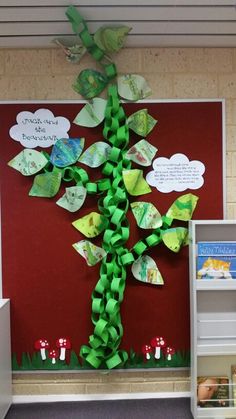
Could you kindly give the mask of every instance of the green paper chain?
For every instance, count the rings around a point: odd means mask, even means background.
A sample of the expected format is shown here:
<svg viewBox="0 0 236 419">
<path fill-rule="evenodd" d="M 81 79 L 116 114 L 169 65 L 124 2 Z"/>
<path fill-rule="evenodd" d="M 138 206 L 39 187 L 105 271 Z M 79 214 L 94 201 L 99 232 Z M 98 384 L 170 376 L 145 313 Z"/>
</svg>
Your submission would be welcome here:
<svg viewBox="0 0 236 419">
<path fill-rule="evenodd" d="M 106 196 L 99 199 L 98 206 L 101 214 L 108 219 L 108 226 L 103 237 L 103 247 L 108 254 L 102 261 L 100 271 L 100 277 L 92 295 L 92 321 L 94 325 L 94 332 L 89 338 L 89 345 L 82 345 L 80 352 L 81 357 L 93 367 L 98 368 L 103 365 L 110 369 L 121 365 L 127 360 L 128 356 L 126 352 L 119 349 L 123 333 L 120 314 L 120 305 L 123 300 L 126 280 L 126 266 L 132 263 L 146 251 L 148 247 L 152 247 L 163 241 L 163 234 L 170 229 L 173 219 L 165 215 L 162 219 L 162 228 L 157 229 L 149 236 L 135 244 L 131 252 L 125 246 L 129 236 L 129 224 L 126 216 L 129 206 L 129 202 L 122 176 L 122 171 L 131 168 L 131 161 L 125 158 L 125 154 L 129 141 L 129 132 L 124 111 L 120 103 L 116 86 L 110 86 L 108 93 L 108 100 L 105 115 L 105 123 L 103 133 L 104 137 L 112 146 L 108 160 L 101 171 L 107 177 L 94 183 L 87 181 L 85 185 L 88 193 L 106 192 Z M 74 31 L 80 38 L 86 49 L 103 68 L 108 82 L 115 77 L 117 73 L 115 65 L 96 44 L 89 31 L 86 23 L 74 6 L 70 6 L 66 13 Z M 90 93 L 89 97 L 94 97 L 94 92 Z"/>
<path fill-rule="evenodd" d="M 66 15 L 70 22 L 72 26 L 73 31 L 79 36 L 83 44 L 92 57 L 102 66 L 105 72 L 108 81 L 112 80 L 117 74 L 116 65 L 111 61 L 110 57 L 107 56 L 104 51 L 97 46 L 92 36 L 89 32 L 87 25 L 83 18 L 78 11 L 74 6 L 69 6 L 66 11 Z"/>
<path fill-rule="evenodd" d="M 92 295 L 92 321 L 94 325 L 94 332 L 89 339 L 89 346 L 85 345 L 81 347 L 80 356 L 96 369 L 104 362 L 108 369 L 114 368 L 123 364 L 128 358 L 127 352 L 118 349 L 123 335 L 123 328 L 121 322 L 120 309 L 120 305 L 123 300 L 126 281 L 126 273 L 125 264 L 130 263 L 134 260 L 133 256 L 129 254 L 125 244 L 129 237 L 129 227 L 126 215 L 129 207 L 129 202 L 122 178 L 122 170 L 131 168 L 131 162 L 123 157 L 129 141 L 129 130 L 126 124 L 126 117 L 123 109 L 120 104 L 118 97 L 117 89 L 115 85 L 109 87 L 109 94 L 105 117 L 104 136 L 113 146 L 108 162 L 104 165 L 103 173 L 111 176 L 111 184 L 105 196 L 99 199 L 98 206 L 100 211 L 109 221 L 108 227 L 105 232 L 103 238 L 103 248 L 107 251 L 107 256 L 102 261 L 100 271 L 100 277 Z"/>
</svg>

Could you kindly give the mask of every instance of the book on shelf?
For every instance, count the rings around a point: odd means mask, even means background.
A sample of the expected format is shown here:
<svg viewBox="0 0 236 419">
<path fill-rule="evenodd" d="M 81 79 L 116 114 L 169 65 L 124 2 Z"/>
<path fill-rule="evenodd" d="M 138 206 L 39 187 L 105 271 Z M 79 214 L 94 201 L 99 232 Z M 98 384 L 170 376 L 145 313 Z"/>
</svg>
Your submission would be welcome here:
<svg viewBox="0 0 236 419">
<path fill-rule="evenodd" d="M 232 393 L 233 405 L 236 406 L 236 365 L 232 365 L 231 368 L 231 372 L 232 388 Z"/>
<path fill-rule="evenodd" d="M 199 376 L 197 379 L 197 405 L 200 407 L 229 407 L 229 378 L 226 376 Z"/>
<path fill-rule="evenodd" d="M 236 279 L 236 241 L 202 241 L 197 243 L 197 279 Z"/>
</svg>

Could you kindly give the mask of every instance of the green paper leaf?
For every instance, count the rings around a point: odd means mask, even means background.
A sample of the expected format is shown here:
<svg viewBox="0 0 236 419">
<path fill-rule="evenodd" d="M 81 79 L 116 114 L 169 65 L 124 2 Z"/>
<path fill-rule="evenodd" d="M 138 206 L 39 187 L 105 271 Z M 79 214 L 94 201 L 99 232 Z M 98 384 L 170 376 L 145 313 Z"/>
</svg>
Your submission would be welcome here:
<svg viewBox="0 0 236 419">
<path fill-rule="evenodd" d="M 103 249 L 95 245 L 87 240 L 82 240 L 78 242 L 74 244 L 73 243 L 73 248 L 85 259 L 88 265 L 89 266 L 93 266 L 95 265 L 102 259 L 106 256 L 107 252 Z"/>
<path fill-rule="evenodd" d="M 117 79 L 118 87 L 118 91 L 119 95 L 123 98 L 131 101 L 135 101 L 143 99 L 150 95 L 152 93 L 145 79 L 141 76 L 134 74 L 126 74 L 128 75 L 119 76 Z"/>
<path fill-rule="evenodd" d="M 108 225 L 108 219 L 104 216 L 100 214 L 95 212 L 92 212 L 87 215 L 73 222 L 72 225 L 83 234 L 87 237 L 94 237 L 98 236 L 101 232 L 105 230 Z"/>
<path fill-rule="evenodd" d="M 167 217 L 183 221 L 188 221 L 191 219 L 199 198 L 193 194 L 189 193 L 181 196 L 174 201 L 174 202 L 168 210 L 166 214 Z"/>
<path fill-rule="evenodd" d="M 107 85 L 108 83 L 108 79 L 101 73 L 95 70 L 91 69 L 86 69 L 82 71 L 81 72 L 77 78 L 76 82 L 73 86 L 74 90 L 85 98 L 87 99 L 91 99 L 99 95 L 104 89 Z"/>
<path fill-rule="evenodd" d="M 130 195 L 135 196 L 146 194 L 151 192 L 151 190 L 149 186 L 143 177 L 143 171 L 138 169 L 133 169 L 129 170 L 124 170 L 122 173 L 123 178 L 126 189 Z"/>
<path fill-rule="evenodd" d="M 52 171 L 54 172 L 49 172 L 42 174 L 36 175 L 34 179 L 34 182 L 31 189 L 29 193 L 30 196 L 44 197 L 48 197 L 49 198 L 54 197 L 57 193 L 60 187 L 61 181 L 61 172 L 57 170 Z"/>
<path fill-rule="evenodd" d="M 171 228 L 162 232 L 162 239 L 165 245 L 172 251 L 177 253 L 180 249 L 183 246 L 188 244 L 188 228 L 178 227 L 176 228 Z"/>
<path fill-rule="evenodd" d="M 152 130 L 156 124 L 158 122 L 152 116 L 148 114 L 148 110 L 147 109 L 143 109 L 134 113 L 128 117 L 127 122 L 128 125 L 130 129 L 131 129 L 137 134 L 141 136 L 146 137 Z"/>
<path fill-rule="evenodd" d="M 94 40 L 98 47 L 104 51 L 108 53 L 113 53 L 119 51 L 123 46 L 126 38 L 131 29 L 130 27 L 125 26 L 109 27 L 103 26 L 96 31 L 94 35 Z"/>
<path fill-rule="evenodd" d="M 22 151 L 10 161 L 9 160 L 8 165 L 18 171 L 25 176 L 29 176 L 34 174 L 38 172 L 42 169 L 47 165 L 48 161 L 44 154 L 35 150 L 29 149 L 25 149 Z"/>
<path fill-rule="evenodd" d="M 71 40 L 69 40 L 66 38 L 58 38 L 53 40 L 53 42 L 60 46 L 64 53 L 66 57 L 66 60 L 73 64 L 75 63 L 79 63 L 81 59 L 84 55 L 86 53 L 86 49 L 83 45 L 78 43 L 78 38 L 76 37 Z"/>
<path fill-rule="evenodd" d="M 82 186 L 74 186 L 66 188 L 66 193 L 55 203 L 59 206 L 71 212 L 75 212 L 81 208 L 85 200 L 87 192 L 86 188 Z"/>
<path fill-rule="evenodd" d="M 154 285 L 163 285 L 164 281 L 160 272 L 155 262 L 152 258 L 147 255 L 146 255 L 139 257 L 133 264 L 131 268 L 133 275 L 137 280 Z"/>
<path fill-rule="evenodd" d="M 157 152 L 157 148 L 152 145 L 147 141 L 144 139 L 142 139 L 129 149 L 126 154 L 126 158 L 135 162 L 142 166 L 148 166 L 152 164 L 152 160 Z"/>
<path fill-rule="evenodd" d="M 131 208 L 137 222 L 137 224 L 140 228 L 147 229 L 154 229 L 158 228 L 162 226 L 162 218 L 160 213 L 159 212 L 152 203 L 137 201 L 139 202 L 135 202 L 131 203 Z"/>
<path fill-rule="evenodd" d="M 73 122 L 78 125 L 80 126 L 91 127 L 95 127 L 97 126 L 104 120 L 105 116 L 105 111 L 107 103 L 107 100 L 100 98 L 94 98 L 91 102 L 86 104 L 81 110 L 76 117 Z"/>
<path fill-rule="evenodd" d="M 110 153 L 111 147 L 109 144 L 100 141 L 93 144 L 85 151 L 79 159 L 79 163 L 80 162 L 90 167 L 94 168 L 98 167 L 108 160 L 108 158 Z"/>
<path fill-rule="evenodd" d="M 64 138 L 57 140 L 52 149 L 50 160 L 52 164 L 58 167 L 63 168 L 75 163 L 76 163 L 80 156 L 84 146 L 84 138 Z"/>
</svg>

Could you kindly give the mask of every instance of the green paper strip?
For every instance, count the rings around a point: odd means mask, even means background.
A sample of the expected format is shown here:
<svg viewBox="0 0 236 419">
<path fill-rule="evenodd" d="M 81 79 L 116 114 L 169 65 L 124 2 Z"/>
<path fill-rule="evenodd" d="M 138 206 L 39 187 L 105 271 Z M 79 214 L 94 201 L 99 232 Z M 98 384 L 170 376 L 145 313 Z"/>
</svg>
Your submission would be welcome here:
<svg viewBox="0 0 236 419">
<path fill-rule="evenodd" d="M 133 252 L 134 250 L 136 254 L 140 255 L 147 249 L 147 245 L 142 241 L 139 241 L 133 248 Z"/>
<path fill-rule="evenodd" d="M 109 190 L 111 186 L 111 182 L 109 178 L 108 180 L 107 178 L 105 179 L 100 179 L 97 183 L 98 191 L 101 192 Z"/>
<path fill-rule="evenodd" d="M 162 240 L 160 236 L 155 233 L 152 234 L 145 239 L 149 247 L 151 247 L 155 246 L 161 242 Z"/>
<path fill-rule="evenodd" d="M 88 182 L 86 185 L 87 192 L 90 194 L 95 194 L 97 191 L 97 184 L 95 183 Z"/>
<path fill-rule="evenodd" d="M 132 253 L 127 253 L 121 257 L 122 264 L 125 266 L 129 265 L 130 264 L 134 261 L 134 257 Z"/>
<path fill-rule="evenodd" d="M 108 162 L 104 165 L 102 172 L 105 175 L 110 176 L 112 174 L 114 167 L 112 163 Z"/>
</svg>

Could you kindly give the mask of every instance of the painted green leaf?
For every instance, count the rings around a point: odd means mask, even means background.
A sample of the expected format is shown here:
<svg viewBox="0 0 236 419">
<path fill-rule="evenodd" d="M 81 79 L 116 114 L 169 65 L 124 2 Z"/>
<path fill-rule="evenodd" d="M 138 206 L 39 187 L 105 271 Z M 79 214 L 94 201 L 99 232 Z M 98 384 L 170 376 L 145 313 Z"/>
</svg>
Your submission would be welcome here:
<svg viewBox="0 0 236 419">
<path fill-rule="evenodd" d="M 104 89 L 107 85 L 108 83 L 108 79 L 101 73 L 95 70 L 91 69 L 86 69 L 82 71 L 81 72 L 77 78 L 75 83 L 73 86 L 74 90 L 81 95 L 86 99 L 91 99 L 99 95 Z"/>
<path fill-rule="evenodd" d="M 107 253 L 104 249 L 97 246 L 87 240 L 82 240 L 78 242 L 74 244 L 73 243 L 73 248 L 85 259 L 88 265 L 88 266 L 92 266 L 96 265 L 99 261 L 105 257 Z"/>
<path fill-rule="evenodd" d="M 95 212 L 92 212 L 87 215 L 73 222 L 72 225 L 83 234 L 87 237 L 94 237 L 98 236 L 101 232 L 105 230 L 108 225 L 108 219 L 104 216 L 100 214 Z"/>
<path fill-rule="evenodd" d="M 148 114 L 148 110 L 147 109 L 143 109 L 134 113 L 128 117 L 127 122 L 128 125 L 130 129 L 131 129 L 137 134 L 143 137 L 146 137 L 152 130 L 156 124 L 158 122 L 152 116 Z"/>
<path fill-rule="evenodd" d="M 104 163 L 108 159 L 111 148 L 112 147 L 108 144 L 104 142 L 100 141 L 93 144 L 85 151 L 79 159 L 79 163 L 80 162 L 90 167 L 94 168 L 98 167 Z"/>
<path fill-rule="evenodd" d="M 177 227 L 175 228 L 171 228 L 162 232 L 162 239 L 165 245 L 172 251 L 177 253 L 180 249 L 183 246 L 188 244 L 188 229 L 183 227 Z"/>
<path fill-rule="evenodd" d="M 143 99 L 150 95 L 152 93 L 144 77 L 134 74 L 126 74 L 128 75 L 119 76 L 117 79 L 118 87 L 118 91 L 119 95 L 123 98 L 131 101 L 135 101 Z"/>
<path fill-rule="evenodd" d="M 166 214 L 167 217 L 183 221 L 188 221 L 191 219 L 199 198 L 193 194 L 189 193 L 181 196 L 174 201 L 174 202 L 168 210 Z"/>
<path fill-rule="evenodd" d="M 126 38 L 131 29 L 130 27 L 125 26 L 109 27 L 103 26 L 96 31 L 94 35 L 94 40 L 98 47 L 104 51 L 108 53 L 114 53 L 120 50 L 123 46 Z"/>
<path fill-rule="evenodd" d="M 131 268 L 133 275 L 137 280 L 154 285 L 163 285 L 164 281 L 162 276 L 155 262 L 152 258 L 147 255 L 146 255 L 139 257 L 133 264 Z"/>
<path fill-rule="evenodd" d="M 131 208 L 135 218 L 139 227 L 145 229 L 155 229 L 161 227 L 162 223 L 162 218 L 160 213 L 159 212 L 152 203 L 138 201 L 136 202 L 131 203 Z"/>
<path fill-rule="evenodd" d="M 126 158 L 135 162 L 142 166 L 148 166 L 152 164 L 152 160 L 157 152 L 157 148 L 144 139 L 142 139 L 129 149 L 126 154 Z"/>
<path fill-rule="evenodd" d="M 44 197 L 48 197 L 49 198 L 54 197 L 57 193 L 60 187 L 61 181 L 61 172 L 57 170 L 52 171 L 54 172 L 49 172 L 42 174 L 36 175 L 31 189 L 29 193 L 30 196 Z"/>
<path fill-rule="evenodd" d="M 94 98 L 91 102 L 86 104 L 81 110 L 76 117 L 73 122 L 78 125 L 80 126 L 91 127 L 95 127 L 97 126 L 104 120 L 105 116 L 105 111 L 107 103 L 107 100 L 100 98 Z"/>
<path fill-rule="evenodd" d="M 66 188 L 65 194 L 55 203 L 59 206 L 71 212 L 75 212 L 81 208 L 85 200 L 87 192 L 86 188 L 82 186 L 73 186 Z"/>
<path fill-rule="evenodd" d="M 8 165 L 18 171 L 25 176 L 29 176 L 37 173 L 38 172 L 47 165 L 48 161 L 44 154 L 35 150 L 29 149 L 25 149 L 22 151 L 10 161 L 9 160 Z"/>
<path fill-rule="evenodd" d="M 78 43 L 78 37 L 71 39 L 64 38 L 60 38 L 54 39 L 54 43 L 60 46 L 64 53 L 66 57 L 66 60 L 73 64 L 75 63 L 79 63 L 81 59 L 84 55 L 86 53 L 86 49 L 83 45 Z"/>
<path fill-rule="evenodd" d="M 63 168 L 75 163 L 76 163 L 80 156 L 84 146 L 84 138 L 64 138 L 57 140 L 52 149 L 50 160 L 52 164 L 58 167 Z"/>
<path fill-rule="evenodd" d="M 149 186 L 143 177 L 143 171 L 138 169 L 132 169 L 130 170 L 123 170 L 122 174 L 124 183 L 126 188 L 126 189 L 130 195 L 135 196 L 146 194 L 151 192 L 151 190 Z"/>
</svg>

